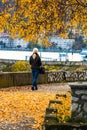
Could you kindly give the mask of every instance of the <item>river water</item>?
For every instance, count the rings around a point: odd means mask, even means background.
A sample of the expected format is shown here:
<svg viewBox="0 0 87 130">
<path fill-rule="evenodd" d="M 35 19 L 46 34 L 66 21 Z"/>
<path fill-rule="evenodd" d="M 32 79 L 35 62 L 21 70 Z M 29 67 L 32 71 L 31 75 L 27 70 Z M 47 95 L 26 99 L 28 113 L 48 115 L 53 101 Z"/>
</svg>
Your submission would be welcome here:
<svg viewBox="0 0 87 130">
<path fill-rule="evenodd" d="M 82 56 L 78 53 L 67 53 L 63 52 L 65 53 L 53 52 L 39 52 L 39 54 L 42 60 L 49 61 L 56 61 L 54 60 L 59 61 L 64 61 L 68 60 L 69 61 L 82 61 Z M 0 59 L 4 59 L 15 60 L 28 60 L 30 56 L 32 53 L 32 51 L 14 51 L 4 50 L 0 50 Z"/>
</svg>

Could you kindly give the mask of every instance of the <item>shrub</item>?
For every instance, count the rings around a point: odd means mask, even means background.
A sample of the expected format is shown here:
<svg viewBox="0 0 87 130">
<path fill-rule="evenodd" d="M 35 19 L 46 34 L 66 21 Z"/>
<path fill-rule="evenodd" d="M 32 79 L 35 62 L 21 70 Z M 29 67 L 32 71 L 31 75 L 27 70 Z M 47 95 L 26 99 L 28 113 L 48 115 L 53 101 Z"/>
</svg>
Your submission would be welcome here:
<svg viewBox="0 0 87 130">
<path fill-rule="evenodd" d="M 11 66 L 14 64 L 12 63 L 9 64 L 9 63 L 4 64 L 6 63 L 2 63 L 1 65 L 0 63 L 0 71 L 5 72 L 11 72 Z"/>
<path fill-rule="evenodd" d="M 11 70 L 12 72 L 16 72 L 23 71 L 21 72 L 26 71 L 30 71 L 30 66 L 28 62 L 24 61 L 17 61 L 16 63 L 11 66 Z"/>
<path fill-rule="evenodd" d="M 81 66 L 77 68 L 76 71 L 80 71 L 87 70 L 87 66 Z"/>
<path fill-rule="evenodd" d="M 57 72 L 55 71 L 60 71 L 62 68 L 62 66 L 58 65 L 60 66 L 56 65 L 45 65 L 45 67 L 46 71 Z"/>
</svg>

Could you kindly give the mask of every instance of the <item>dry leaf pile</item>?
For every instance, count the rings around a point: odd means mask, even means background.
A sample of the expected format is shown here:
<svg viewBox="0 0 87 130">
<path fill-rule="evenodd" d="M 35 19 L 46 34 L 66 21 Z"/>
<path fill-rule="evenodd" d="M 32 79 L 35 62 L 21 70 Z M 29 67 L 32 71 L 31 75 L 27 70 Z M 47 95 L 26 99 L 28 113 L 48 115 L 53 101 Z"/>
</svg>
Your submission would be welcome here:
<svg viewBox="0 0 87 130">
<path fill-rule="evenodd" d="M 23 118 L 28 117 L 26 118 L 31 118 L 31 119 L 33 118 L 35 120 L 33 124 L 32 123 L 32 127 L 41 129 L 41 125 L 42 125 L 44 119 L 45 111 L 48 105 L 50 100 L 55 99 L 56 92 L 45 92 L 33 91 L 35 92 L 29 91 L 24 91 L 26 92 L 20 91 L 0 91 L 0 124 L 4 122 L 11 123 L 19 122 L 23 120 Z M 69 100 L 69 97 L 67 97 L 68 100 L 64 100 L 64 104 L 67 105 L 67 104 L 70 105 L 68 102 Z M 62 115 L 65 108 L 66 107 L 64 107 L 60 108 L 62 112 Z M 65 112 L 69 115 L 70 113 Z"/>
</svg>

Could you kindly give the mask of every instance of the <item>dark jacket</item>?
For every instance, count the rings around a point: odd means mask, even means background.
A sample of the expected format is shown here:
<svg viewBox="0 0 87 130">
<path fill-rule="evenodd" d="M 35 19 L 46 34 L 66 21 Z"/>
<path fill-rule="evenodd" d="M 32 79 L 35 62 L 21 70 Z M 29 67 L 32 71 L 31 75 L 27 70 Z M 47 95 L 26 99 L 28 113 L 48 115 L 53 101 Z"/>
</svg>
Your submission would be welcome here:
<svg viewBox="0 0 87 130">
<path fill-rule="evenodd" d="M 42 64 L 41 61 L 40 57 L 37 53 L 33 53 L 30 57 L 29 62 L 31 66 L 31 69 L 39 69 Z M 37 55 L 34 57 L 32 56 Z"/>
</svg>

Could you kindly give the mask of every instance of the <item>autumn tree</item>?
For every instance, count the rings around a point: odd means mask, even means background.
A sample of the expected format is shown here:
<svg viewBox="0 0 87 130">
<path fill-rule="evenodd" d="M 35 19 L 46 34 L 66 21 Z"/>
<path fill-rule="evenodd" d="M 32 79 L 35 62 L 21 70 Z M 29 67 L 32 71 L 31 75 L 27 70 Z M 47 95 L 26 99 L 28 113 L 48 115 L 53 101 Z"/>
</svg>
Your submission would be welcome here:
<svg viewBox="0 0 87 130">
<path fill-rule="evenodd" d="M 57 30 L 59 35 L 63 37 L 67 37 L 67 33 L 71 28 L 75 30 L 77 29 L 81 29 L 84 33 L 85 37 L 87 34 L 87 24 L 86 26 L 87 20 L 87 0 L 1 0 L 0 5 L 0 32 L 6 31 L 12 37 L 16 38 L 17 37 L 23 38 L 26 40 L 30 41 L 37 42 L 37 40 L 44 40 L 44 44 L 47 44 L 48 38 L 50 35 L 54 35 Z"/>
</svg>

